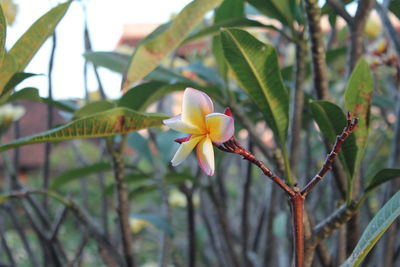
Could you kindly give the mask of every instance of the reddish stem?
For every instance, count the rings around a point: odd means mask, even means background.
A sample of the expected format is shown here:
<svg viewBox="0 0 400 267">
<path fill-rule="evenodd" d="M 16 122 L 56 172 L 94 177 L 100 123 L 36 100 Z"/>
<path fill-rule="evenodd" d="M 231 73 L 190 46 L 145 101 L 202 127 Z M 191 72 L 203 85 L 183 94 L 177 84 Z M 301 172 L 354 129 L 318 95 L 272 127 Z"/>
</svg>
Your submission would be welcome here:
<svg viewBox="0 0 400 267">
<path fill-rule="evenodd" d="M 290 198 L 291 209 L 293 218 L 293 235 L 295 247 L 295 267 L 302 267 L 304 262 L 304 239 L 303 222 L 304 200 L 304 196 L 300 192 L 300 188 L 295 188 L 295 195 Z"/>
<path fill-rule="evenodd" d="M 353 132 L 355 128 L 358 123 L 358 119 L 356 118 L 352 119 L 350 113 L 347 113 L 347 124 L 340 135 L 336 137 L 336 141 L 330 153 L 328 154 L 323 166 L 320 170 L 308 184 L 301 190 L 301 194 L 305 197 L 324 176 L 331 168 L 333 162 L 335 158 L 339 152 L 343 143 L 348 136 Z"/>
</svg>

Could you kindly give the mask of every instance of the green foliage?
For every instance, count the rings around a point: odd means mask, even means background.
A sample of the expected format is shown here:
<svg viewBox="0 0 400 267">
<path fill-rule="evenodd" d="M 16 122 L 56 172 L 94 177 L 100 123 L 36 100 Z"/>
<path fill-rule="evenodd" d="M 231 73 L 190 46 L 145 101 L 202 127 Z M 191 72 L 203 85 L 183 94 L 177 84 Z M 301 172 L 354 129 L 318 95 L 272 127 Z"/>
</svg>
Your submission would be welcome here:
<svg viewBox="0 0 400 267">
<path fill-rule="evenodd" d="M 373 177 L 368 180 L 368 183 L 365 189 L 365 193 L 368 193 L 372 191 L 384 183 L 392 180 L 396 178 L 400 178 L 400 169 L 397 169 L 390 168 L 386 169 L 383 169 L 378 171 Z"/>
<path fill-rule="evenodd" d="M 2 75 L 0 78 L 0 90 L 2 91 L 7 83 L 15 73 L 23 71 L 32 58 L 48 37 L 53 34 L 55 28 L 68 9 L 72 1 L 67 1 L 66 3 L 58 5 L 58 6 L 52 9 L 36 21 L 19 39 L 5 56 L 5 62 L 0 68 Z"/>
<path fill-rule="evenodd" d="M 83 178 L 88 175 L 100 172 L 102 171 L 106 171 L 111 169 L 111 164 L 108 162 L 100 162 L 89 165 L 73 169 L 68 170 L 57 176 L 52 179 L 51 188 L 53 190 L 59 189 L 63 187 L 69 183 L 78 179 Z"/>
<path fill-rule="evenodd" d="M 355 267 L 359 266 L 369 252 L 384 233 L 394 221 L 400 214 L 400 192 L 397 192 L 378 212 L 371 221 L 366 228 L 359 241 L 356 247 L 350 256 L 346 261 L 341 267 Z"/>
<path fill-rule="evenodd" d="M 95 101 L 87 104 L 82 107 L 75 112 L 73 118 L 76 119 L 82 118 L 88 116 L 94 115 L 94 114 L 108 110 L 114 107 L 114 105 L 112 102 L 105 100 L 98 100 L 100 101 Z"/>
<path fill-rule="evenodd" d="M 94 65 L 104 67 L 115 72 L 120 73 L 124 73 L 126 70 L 128 66 L 129 62 L 129 56 L 127 55 L 115 52 L 101 52 L 97 51 L 99 52 L 87 52 L 83 54 L 83 55 L 87 61 L 92 62 Z"/>
<path fill-rule="evenodd" d="M 242 30 L 234 29 L 221 31 L 222 43 L 225 57 L 228 64 L 239 84 L 249 95 L 263 114 L 265 119 L 277 138 L 280 144 L 284 147 L 286 142 L 288 125 L 288 115 L 289 97 L 288 92 L 284 86 L 280 72 L 277 59 L 277 55 L 273 47 L 258 40 L 250 34 Z"/>
<path fill-rule="evenodd" d="M 331 144 L 334 144 L 336 140 L 336 136 L 340 135 L 342 131 L 346 126 L 346 117 L 342 110 L 336 105 L 330 102 L 326 101 L 314 101 L 309 104 L 314 118 L 318 125 L 321 131 Z M 354 173 L 355 167 L 355 158 L 357 151 L 357 147 L 355 141 L 355 137 L 353 133 L 343 142 L 341 152 L 339 153 L 339 157 L 343 166 L 350 178 Z"/>
<path fill-rule="evenodd" d="M 356 139 L 357 153 L 355 159 L 355 170 L 359 166 L 364 155 L 364 152 L 367 141 L 370 121 L 370 108 L 372 99 L 373 81 L 371 71 L 368 64 L 364 59 L 360 59 L 360 60 L 354 69 L 349 79 L 344 98 L 345 102 L 345 107 L 353 116 L 358 118 L 359 120 L 358 126 L 354 132 Z"/>
<path fill-rule="evenodd" d="M 194 28 L 198 24 L 200 23 L 206 13 L 220 4 L 223 0 L 194 0 L 183 9 L 165 30 L 143 41 L 135 50 L 128 68 L 125 84 L 126 87 L 139 80 L 152 71 L 156 66 L 160 64 L 161 60 L 174 50 Z"/>
<path fill-rule="evenodd" d="M 29 144 L 60 141 L 81 138 L 85 138 L 104 137 L 116 135 L 162 125 L 162 121 L 168 117 L 162 114 L 141 113 L 125 108 L 115 108 L 76 120 L 64 125 L 45 132 L 19 139 L 13 141 L 9 143 L 0 146 L 0 152 L 11 148 Z"/>
<path fill-rule="evenodd" d="M 6 31 L 7 31 L 6 26 L 6 21 L 1 5 L 0 8 L 0 69 L 2 66 L 5 54 L 5 49 Z"/>
<path fill-rule="evenodd" d="M 287 26 L 291 25 L 294 19 L 294 17 L 292 11 L 291 0 L 247 0 L 247 3 L 248 2 L 255 7 L 260 11 L 269 17 L 272 18 L 279 20 L 282 23 Z"/>
</svg>

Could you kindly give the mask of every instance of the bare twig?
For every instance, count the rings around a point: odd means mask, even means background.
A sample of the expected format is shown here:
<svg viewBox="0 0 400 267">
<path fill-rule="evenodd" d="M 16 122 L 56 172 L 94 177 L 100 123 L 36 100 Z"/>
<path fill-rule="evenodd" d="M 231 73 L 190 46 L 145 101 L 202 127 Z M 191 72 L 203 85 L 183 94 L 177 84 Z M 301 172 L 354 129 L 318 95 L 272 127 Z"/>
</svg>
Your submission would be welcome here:
<svg viewBox="0 0 400 267">
<path fill-rule="evenodd" d="M 265 175 L 275 182 L 278 186 L 282 188 L 290 197 L 294 196 L 294 192 L 286 183 L 269 169 L 262 161 L 258 160 L 255 156 L 245 149 L 233 138 L 230 139 L 230 140 L 219 146 L 217 147 L 221 150 L 230 153 L 238 154 L 242 156 L 243 156 L 244 159 L 248 160 L 259 167 Z"/>
<path fill-rule="evenodd" d="M 327 68 L 325 58 L 325 49 L 323 39 L 323 35 L 320 24 L 321 12 L 317 0 L 305 0 L 305 9 L 306 11 L 311 42 L 311 50 L 313 70 L 314 88 L 316 92 L 318 99 L 326 99 L 328 96 L 328 89 Z"/>
<path fill-rule="evenodd" d="M 303 113 L 304 103 L 304 81 L 305 75 L 306 49 L 306 45 L 304 41 L 300 41 L 296 46 L 296 53 L 295 84 L 293 92 L 294 95 L 292 105 L 293 108 L 292 113 L 292 120 L 290 134 L 290 161 L 291 169 L 295 177 L 297 177 L 297 169 L 299 161 L 300 155 L 300 142 Z M 301 35 L 301 40 L 303 40 L 302 33 Z"/>
<path fill-rule="evenodd" d="M 353 18 L 346 10 L 342 3 L 338 0 L 327 0 L 327 3 L 333 8 L 335 12 L 345 20 L 349 25 L 353 23 Z"/>
<path fill-rule="evenodd" d="M 52 36 L 52 46 L 49 63 L 48 72 L 48 97 L 51 101 L 53 97 L 53 89 L 52 76 L 56 49 L 57 45 L 57 37 L 55 31 Z M 50 163 L 51 143 L 46 141 L 45 146 L 45 157 L 44 161 L 43 180 L 43 188 L 47 190 L 49 186 L 50 172 Z M 47 129 L 51 129 L 53 125 L 53 107 L 50 102 L 47 106 Z M 43 202 L 43 206 L 47 209 L 48 202 L 47 201 L 47 196 L 44 196 Z"/>
<path fill-rule="evenodd" d="M 324 164 L 320 170 L 308 184 L 301 190 L 301 195 L 306 196 L 313 188 L 324 176 L 331 168 L 334 159 L 339 152 L 344 141 L 353 131 L 358 123 L 358 119 L 356 118 L 352 120 L 350 113 L 348 113 L 347 116 L 347 124 L 346 128 L 342 131 L 341 135 L 337 136 L 336 141 L 331 152 L 328 155 L 326 159 Z"/>
<path fill-rule="evenodd" d="M 242 252 L 243 264 L 246 266 L 251 266 L 251 264 L 247 254 L 248 250 L 248 234 L 249 230 L 248 227 L 249 203 L 250 191 L 252 180 L 252 167 L 251 162 L 248 162 L 245 180 L 243 186 L 242 206 L 241 223 L 241 234 L 242 248 Z M 251 154 L 253 150 L 253 145 L 251 140 L 249 140 L 249 145 L 248 150 L 249 150 Z"/>
<path fill-rule="evenodd" d="M 124 178 L 124 169 L 123 150 L 127 139 L 127 135 L 122 135 L 119 147 L 116 150 L 113 146 L 113 140 L 108 138 L 107 142 L 107 146 L 112 158 L 113 163 L 114 175 L 115 182 L 117 186 L 117 211 L 119 224 L 120 228 L 125 261 L 128 267 L 135 266 L 135 263 L 133 251 L 133 241 L 129 221 L 129 197 L 127 183 Z"/>
</svg>

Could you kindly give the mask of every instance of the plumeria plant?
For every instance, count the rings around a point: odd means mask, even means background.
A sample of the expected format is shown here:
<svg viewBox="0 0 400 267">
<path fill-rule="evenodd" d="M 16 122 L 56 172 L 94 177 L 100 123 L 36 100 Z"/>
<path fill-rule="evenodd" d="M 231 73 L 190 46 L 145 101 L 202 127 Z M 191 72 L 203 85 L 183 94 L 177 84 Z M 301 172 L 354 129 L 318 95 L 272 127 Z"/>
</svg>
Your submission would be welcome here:
<svg viewBox="0 0 400 267">
<path fill-rule="evenodd" d="M 326 267 L 337 266 L 400 266 L 400 237 L 398 233 L 400 210 L 400 80 L 400 37 L 393 22 L 400 17 L 399 1 L 230 0 L 193 0 L 168 22 L 161 25 L 129 51 L 125 47 L 114 51 L 93 51 L 90 26 L 97 27 L 86 14 L 95 2 L 66 0 L 45 13 L 30 26 L 15 43 L 6 42 L 11 23 L 18 23 L 18 11 L 24 1 L 0 0 L 0 149 L 2 156 L 0 163 L 0 266 L 154 266 L 207 266 L 251 267 L 266 266 Z M 84 99 L 72 101 L 54 100 L 53 68 L 59 53 L 57 45 L 57 25 L 69 12 L 70 6 L 82 8 L 82 30 L 84 42 Z M 30 61 L 49 37 L 52 50 L 49 56 L 47 96 L 42 98 L 37 88 L 23 87 L 35 73 L 24 72 Z M 106 68 L 121 75 L 120 96 L 110 98 L 99 68 Z M 46 143 L 34 153 L 23 145 Z M 177 103 L 181 104 L 180 114 L 170 117 Z M 94 89 L 88 77 L 92 70 L 97 83 Z M 37 119 L 37 109 L 48 113 Z M 197 162 L 185 159 L 196 153 Z M 30 153 L 39 164 L 32 167 Z M 370 14 L 377 10 L 380 23 Z M 350 2 L 355 10 L 354 15 L 348 12 Z M 63 76 L 74 79 L 69 72 L 63 70 Z M 43 121 L 45 128 L 35 130 Z M 32 102 L 41 109 L 31 108 Z"/>
</svg>

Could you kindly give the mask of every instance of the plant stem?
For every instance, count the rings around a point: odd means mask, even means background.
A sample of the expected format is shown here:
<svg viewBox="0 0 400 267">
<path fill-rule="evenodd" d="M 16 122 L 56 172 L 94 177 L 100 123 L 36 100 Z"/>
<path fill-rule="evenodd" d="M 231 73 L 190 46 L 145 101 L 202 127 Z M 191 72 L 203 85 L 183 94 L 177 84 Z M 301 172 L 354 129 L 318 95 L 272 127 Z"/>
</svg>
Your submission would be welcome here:
<svg viewBox="0 0 400 267">
<path fill-rule="evenodd" d="M 123 151 L 127 138 L 127 134 L 122 135 L 119 147 L 116 150 L 113 146 L 113 142 L 111 138 L 107 140 L 108 149 L 111 155 L 113 163 L 114 175 L 115 180 L 117 187 L 117 210 L 118 218 L 121 234 L 124 256 L 127 267 L 135 266 L 135 262 L 133 252 L 133 243 L 132 236 L 130 228 L 129 219 L 129 204 L 128 189 L 127 184 L 124 178 L 124 170 Z"/>
<path fill-rule="evenodd" d="M 294 187 L 295 195 L 290 198 L 290 202 L 293 220 L 293 233 L 295 252 L 295 267 L 302 267 L 304 262 L 304 235 L 303 222 L 304 200 L 305 197 L 301 194 L 299 187 Z"/>
</svg>

